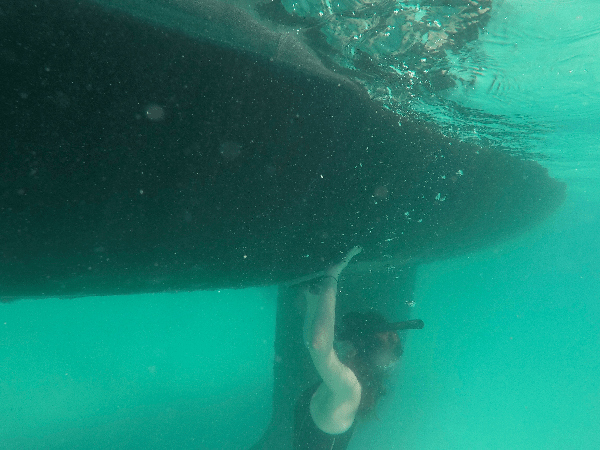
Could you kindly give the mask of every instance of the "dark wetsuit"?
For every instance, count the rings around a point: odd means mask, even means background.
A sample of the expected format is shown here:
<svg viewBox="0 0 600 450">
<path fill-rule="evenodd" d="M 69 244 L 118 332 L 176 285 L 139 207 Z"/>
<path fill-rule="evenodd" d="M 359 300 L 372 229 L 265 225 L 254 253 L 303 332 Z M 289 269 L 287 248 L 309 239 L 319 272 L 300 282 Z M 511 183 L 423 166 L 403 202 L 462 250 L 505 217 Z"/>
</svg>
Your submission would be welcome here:
<svg viewBox="0 0 600 450">
<path fill-rule="evenodd" d="M 345 450 L 349 444 L 354 428 L 354 424 L 344 433 L 335 435 L 326 433 L 319 429 L 314 422 L 310 414 L 310 402 L 320 383 L 305 391 L 298 400 L 295 410 L 294 450 Z"/>
</svg>

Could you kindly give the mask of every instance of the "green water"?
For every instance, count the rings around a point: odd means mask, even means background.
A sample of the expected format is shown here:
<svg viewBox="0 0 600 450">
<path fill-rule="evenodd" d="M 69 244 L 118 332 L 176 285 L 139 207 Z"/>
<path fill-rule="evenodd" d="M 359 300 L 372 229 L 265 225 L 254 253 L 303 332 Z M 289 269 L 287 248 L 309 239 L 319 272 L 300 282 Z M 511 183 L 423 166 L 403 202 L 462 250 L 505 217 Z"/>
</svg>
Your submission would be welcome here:
<svg viewBox="0 0 600 450">
<path fill-rule="evenodd" d="M 420 267 L 413 314 L 426 322 L 425 330 L 408 335 L 402 365 L 394 392 L 382 403 L 376 420 L 362 426 L 351 444 L 353 449 L 508 449 L 583 450 L 600 448 L 600 390 L 600 242 L 597 225 L 600 218 L 600 206 L 573 194 L 558 214 L 527 236 L 481 253 Z M 242 449 L 259 438 L 270 417 L 276 289 L 230 291 L 95 298 L 26 300 L 0 305 L 0 394 L 0 436 L 3 449 Z"/>
<path fill-rule="evenodd" d="M 519 240 L 485 252 L 423 267 L 420 272 L 416 298 L 415 315 L 421 317 L 427 325 L 425 332 L 409 336 L 398 392 L 388 403 L 379 423 L 370 424 L 369 432 L 377 435 L 378 448 L 409 449 L 596 449 L 600 444 L 600 382 L 597 375 L 600 371 L 600 240 L 597 235 L 599 204 L 587 204 L 584 199 L 571 196 L 562 210 L 542 228 Z M 369 437 L 357 435 L 354 448 L 368 448 Z"/>
<path fill-rule="evenodd" d="M 54 299 L 25 300 L 1 306 L 0 390 L 2 397 L 0 404 L 0 449 L 201 448 L 243 448 L 258 438 L 270 415 L 271 364 L 273 357 L 275 289 L 248 289 L 243 291 L 228 291 L 172 295 L 148 295 L 113 297 L 96 297 L 66 300 Z"/>
</svg>

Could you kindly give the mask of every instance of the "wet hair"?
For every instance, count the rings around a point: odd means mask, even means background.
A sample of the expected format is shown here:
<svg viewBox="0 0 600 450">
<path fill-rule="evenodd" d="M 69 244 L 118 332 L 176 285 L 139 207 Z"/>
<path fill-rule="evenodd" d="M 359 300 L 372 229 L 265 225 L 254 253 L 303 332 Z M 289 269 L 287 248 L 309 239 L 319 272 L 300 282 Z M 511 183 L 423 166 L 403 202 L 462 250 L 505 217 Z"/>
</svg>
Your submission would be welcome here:
<svg viewBox="0 0 600 450">
<path fill-rule="evenodd" d="M 378 351 L 384 349 L 384 342 L 378 337 L 379 333 L 390 331 L 389 324 L 379 312 L 371 310 L 367 312 L 350 312 L 342 317 L 341 322 L 336 330 L 336 339 L 340 341 L 347 341 L 351 343 L 356 353 L 353 357 L 344 362 L 355 374 L 361 385 L 362 391 L 361 400 L 358 411 L 363 417 L 373 411 L 378 401 L 386 392 L 384 381 L 386 373 L 385 369 L 376 365 L 374 358 Z M 399 340 L 393 353 L 398 357 L 402 355 L 402 346 Z"/>
</svg>

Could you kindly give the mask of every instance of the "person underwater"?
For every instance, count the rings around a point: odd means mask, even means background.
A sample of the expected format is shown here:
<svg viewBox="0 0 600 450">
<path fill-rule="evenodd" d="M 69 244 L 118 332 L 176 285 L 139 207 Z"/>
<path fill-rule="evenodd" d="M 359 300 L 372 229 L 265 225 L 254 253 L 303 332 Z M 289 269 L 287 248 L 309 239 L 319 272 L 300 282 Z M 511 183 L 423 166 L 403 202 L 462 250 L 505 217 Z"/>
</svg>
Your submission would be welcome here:
<svg viewBox="0 0 600 450">
<path fill-rule="evenodd" d="M 398 360 L 402 353 L 402 346 L 397 331 L 423 328 L 423 322 L 418 320 L 390 323 L 379 313 L 375 311 L 349 313 L 343 316 L 340 329 L 335 332 L 335 314 L 337 283 L 340 275 L 354 256 L 362 251 L 362 247 L 353 247 L 340 262 L 329 267 L 319 283 L 304 291 L 307 301 L 307 309 L 304 324 L 303 337 L 321 381 L 304 392 L 296 403 L 294 422 L 294 450 L 345 450 L 354 432 L 355 419 L 373 411 L 378 399 L 385 393 L 384 383 L 385 375 Z"/>
</svg>

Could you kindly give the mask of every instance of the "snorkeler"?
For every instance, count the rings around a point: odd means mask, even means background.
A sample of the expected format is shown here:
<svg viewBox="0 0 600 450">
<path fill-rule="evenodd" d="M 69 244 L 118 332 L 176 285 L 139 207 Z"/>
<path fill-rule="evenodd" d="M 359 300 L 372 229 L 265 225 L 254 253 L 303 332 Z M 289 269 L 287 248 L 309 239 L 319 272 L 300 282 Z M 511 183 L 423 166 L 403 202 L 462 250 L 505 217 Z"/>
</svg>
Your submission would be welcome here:
<svg viewBox="0 0 600 450">
<path fill-rule="evenodd" d="M 353 247 L 341 262 L 330 267 L 319 283 L 306 290 L 307 308 L 304 325 L 304 341 L 309 350 L 314 365 L 322 381 L 304 392 L 296 404 L 295 413 L 294 450 L 346 450 L 354 428 L 355 418 L 373 410 L 379 397 L 384 393 L 384 377 L 387 369 L 394 365 L 403 352 L 397 330 L 423 327 L 423 322 L 419 320 L 391 323 L 387 322 L 381 314 L 373 311 L 365 313 L 352 312 L 343 316 L 341 329 L 335 337 L 335 311 L 337 284 L 340 275 L 354 256 L 363 250 L 359 247 Z"/>
</svg>

